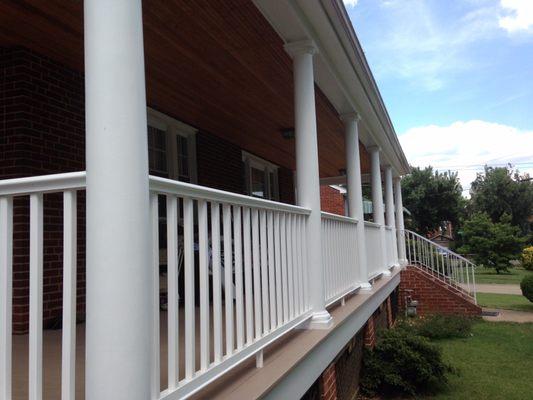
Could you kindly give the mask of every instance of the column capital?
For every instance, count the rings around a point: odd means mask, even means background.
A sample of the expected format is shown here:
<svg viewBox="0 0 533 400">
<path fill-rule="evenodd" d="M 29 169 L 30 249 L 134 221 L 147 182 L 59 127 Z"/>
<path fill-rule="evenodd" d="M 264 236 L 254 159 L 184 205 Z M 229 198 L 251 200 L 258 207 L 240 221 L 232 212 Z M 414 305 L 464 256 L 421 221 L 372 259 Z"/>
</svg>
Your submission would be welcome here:
<svg viewBox="0 0 533 400">
<path fill-rule="evenodd" d="M 355 112 L 344 113 L 339 116 L 342 122 L 349 122 L 353 121 L 358 122 L 361 120 L 361 116 L 357 112 L 353 111 Z"/>
<path fill-rule="evenodd" d="M 371 153 L 379 152 L 381 151 L 381 147 L 377 145 L 372 145 L 365 148 Z"/>
<path fill-rule="evenodd" d="M 402 177 L 400 176 L 397 176 L 393 177 L 393 182 L 401 182 Z"/>
<path fill-rule="evenodd" d="M 313 55 L 318 53 L 318 49 L 315 44 L 313 40 L 301 40 L 303 41 L 298 41 L 286 43 L 284 46 L 285 51 L 293 58 L 296 56 L 303 54 L 308 54 Z"/>
</svg>

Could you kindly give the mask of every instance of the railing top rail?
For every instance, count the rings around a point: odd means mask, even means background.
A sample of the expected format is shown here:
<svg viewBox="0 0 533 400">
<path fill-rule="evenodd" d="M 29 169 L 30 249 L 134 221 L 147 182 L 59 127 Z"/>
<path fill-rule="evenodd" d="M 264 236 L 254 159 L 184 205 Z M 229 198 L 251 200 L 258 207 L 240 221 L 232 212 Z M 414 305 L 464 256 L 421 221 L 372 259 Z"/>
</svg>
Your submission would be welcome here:
<svg viewBox="0 0 533 400">
<path fill-rule="evenodd" d="M 443 251 L 456 257 L 468 263 L 474 267 L 476 267 L 476 266 L 473 262 L 458 254 L 450 250 L 449 249 L 434 242 L 417 233 L 407 229 L 405 229 L 405 231 L 427 242 Z"/>
<path fill-rule="evenodd" d="M 392 231 L 394 229 L 392 228 L 394 227 L 385 225 L 385 229 L 388 230 Z"/>
<path fill-rule="evenodd" d="M 331 213 L 322 211 L 321 214 L 322 218 L 326 219 L 335 220 L 348 223 L 357 224 L 358 220 L 354 218 L 349 217 Z"/>
<path fill-rule="evenodd" d="M 365 228 L 366 227 L 379 228 L 382 226 L 379 224 L 374 222 L 368 221 L 364 221 Z"/>
<path fill-rule="evenodd" d="M 28 195 L 34 193 L 48 193 L 59 192 L 65 190 L 80 189 L 85 188 L 86 182 L 86 171 L 78 171 L 80 172 L 63 173 L 29 177 L 0 180 L 0 196 L 15 196 Z"/>
<path fill-rule="evenodd" d="M 190 198 L 200 199 L 224 203 L 229 203 L 242 206 L 266 209 L 276 211 L 307 215 L 310 214 L 311 210 L 301 207 L 258 198 L 244 195 L 231 193 L 198 185 L 182 182 L 154 176 L 150 176 L 150 191 L 164 194 L 172 194 Z"/>
</svg>

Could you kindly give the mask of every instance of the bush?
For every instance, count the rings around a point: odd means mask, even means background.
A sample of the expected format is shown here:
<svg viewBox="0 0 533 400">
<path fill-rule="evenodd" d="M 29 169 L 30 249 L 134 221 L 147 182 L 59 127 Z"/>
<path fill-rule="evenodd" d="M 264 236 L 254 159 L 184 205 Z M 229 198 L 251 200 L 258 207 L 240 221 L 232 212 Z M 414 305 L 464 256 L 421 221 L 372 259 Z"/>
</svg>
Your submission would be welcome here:
<svg viewBox="0 0 533 400">
<path fill-rule="evenodd" d="M 529 275 L 529 276 L 524 277 L 520 285 L 523 296 L 524 296 L 531 302 L 533 302 L 533 275 Z"/>
<path fill-rule="evenodd" d="M 447 374 L 454 370 L 443 361 L 440 348 L 430 342 L 427 338 L 417 335 L 408 329 L 400 328 L 394 328 L 382 333 L 374 349 L 365 351 L 363 362 L 363 374 L 361 382 L 361 389 L 365 394 L 373 396 L 377 394 L 386 395 L 415 395 L 419 393 L 427 392 L 430 388 L 434 389 L 447 382 Z"/>
<path fill-rule="evenodd" d="M 533 271 L 533 246 L 529 246 L 524 249 L 522 253 L 521 258 L 522 267 L 526 269 L 526 270 Z"/>
<path fill-rule="evenodd" d="M 418 335 L 423 336 L 429 339 L 440 339 L 463 338 L 470 336 L 474 319 L 471 317 L 452 315 L 442 315 L 437 314 L 426 317 L 417 319 L 413 323 L 415 331 Z"/>
</svg>

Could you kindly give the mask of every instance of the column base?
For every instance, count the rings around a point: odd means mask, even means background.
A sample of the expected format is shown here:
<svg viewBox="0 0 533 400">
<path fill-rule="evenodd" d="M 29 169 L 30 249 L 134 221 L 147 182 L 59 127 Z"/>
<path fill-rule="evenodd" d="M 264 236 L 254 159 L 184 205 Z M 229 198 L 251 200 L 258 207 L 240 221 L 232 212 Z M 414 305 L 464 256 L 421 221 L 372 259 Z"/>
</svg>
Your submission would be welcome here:
<svg viewBox="0 0 533 400">
<path fill-rule="evenodd" d="M 333 325 L 333 319 L 329 313 L 325 310 L 313 314 L 310 320 L 300 326 L 299 329 L 330 329 Z"/>
<path fill-rule="evenodd" d="M 382 272 L 382 276 L 391 276 L 392 274 L 393 273 L 389 270 L 391 269 L 386 269 Z"/>
<path fill-rule="evenodd" d="M 408 260 L 406 259 L 400 259 L 399 262 L 400 266 L 403 267 L 407 266 L 408 264 Z"/>
<path fill-rule="evenodd" d="M 372 284 L 368 282 L 362 282 L 360 285 L 360 290 L 364 291 L 368 291 L 372 290 Z"/>
</svg>

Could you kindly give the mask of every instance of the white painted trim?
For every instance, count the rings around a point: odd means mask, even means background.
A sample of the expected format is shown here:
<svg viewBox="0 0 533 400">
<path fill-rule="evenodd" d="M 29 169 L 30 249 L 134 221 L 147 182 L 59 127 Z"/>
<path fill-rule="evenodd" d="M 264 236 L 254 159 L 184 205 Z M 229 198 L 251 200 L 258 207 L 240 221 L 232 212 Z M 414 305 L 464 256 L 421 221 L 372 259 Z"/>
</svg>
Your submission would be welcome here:
<svg viewBox="0 0 533 400">
<path fill-rule="evenodd" d="M 266 199 L 275 200 L 279 200 L 279 181 L 278 174 L 279 166 L 264 159 L 242 150 L 242 160 L 244 163 L 246 170 L 244 175 L 246 191 L 248 195 L 252 196 L 251 190 L 252 184 L 251 178 L 252 180 L 251 168 L 253 168 L 264 171 L 265 177 L 265 185 Z M 274 193 L 271 193 L 271 178 L 270 176 L 271 172 L 274 176 Z"/>
<path fill-rule="evenodd" d="M 180 136 L 187 139 L 189 163 L 189 178 L 192 183 L 197 183 L 197 165 L 196 142 L 196 135 L 199 130 L 195 128 L 147 106 L 147 115 L 148 125 L 165 132 L 166 136 L 166 150 L 167 168 L 170 179 L 178 180 L 180 175 L 179 171 L 178 152 L 176 136 Z"/>
</svg>

